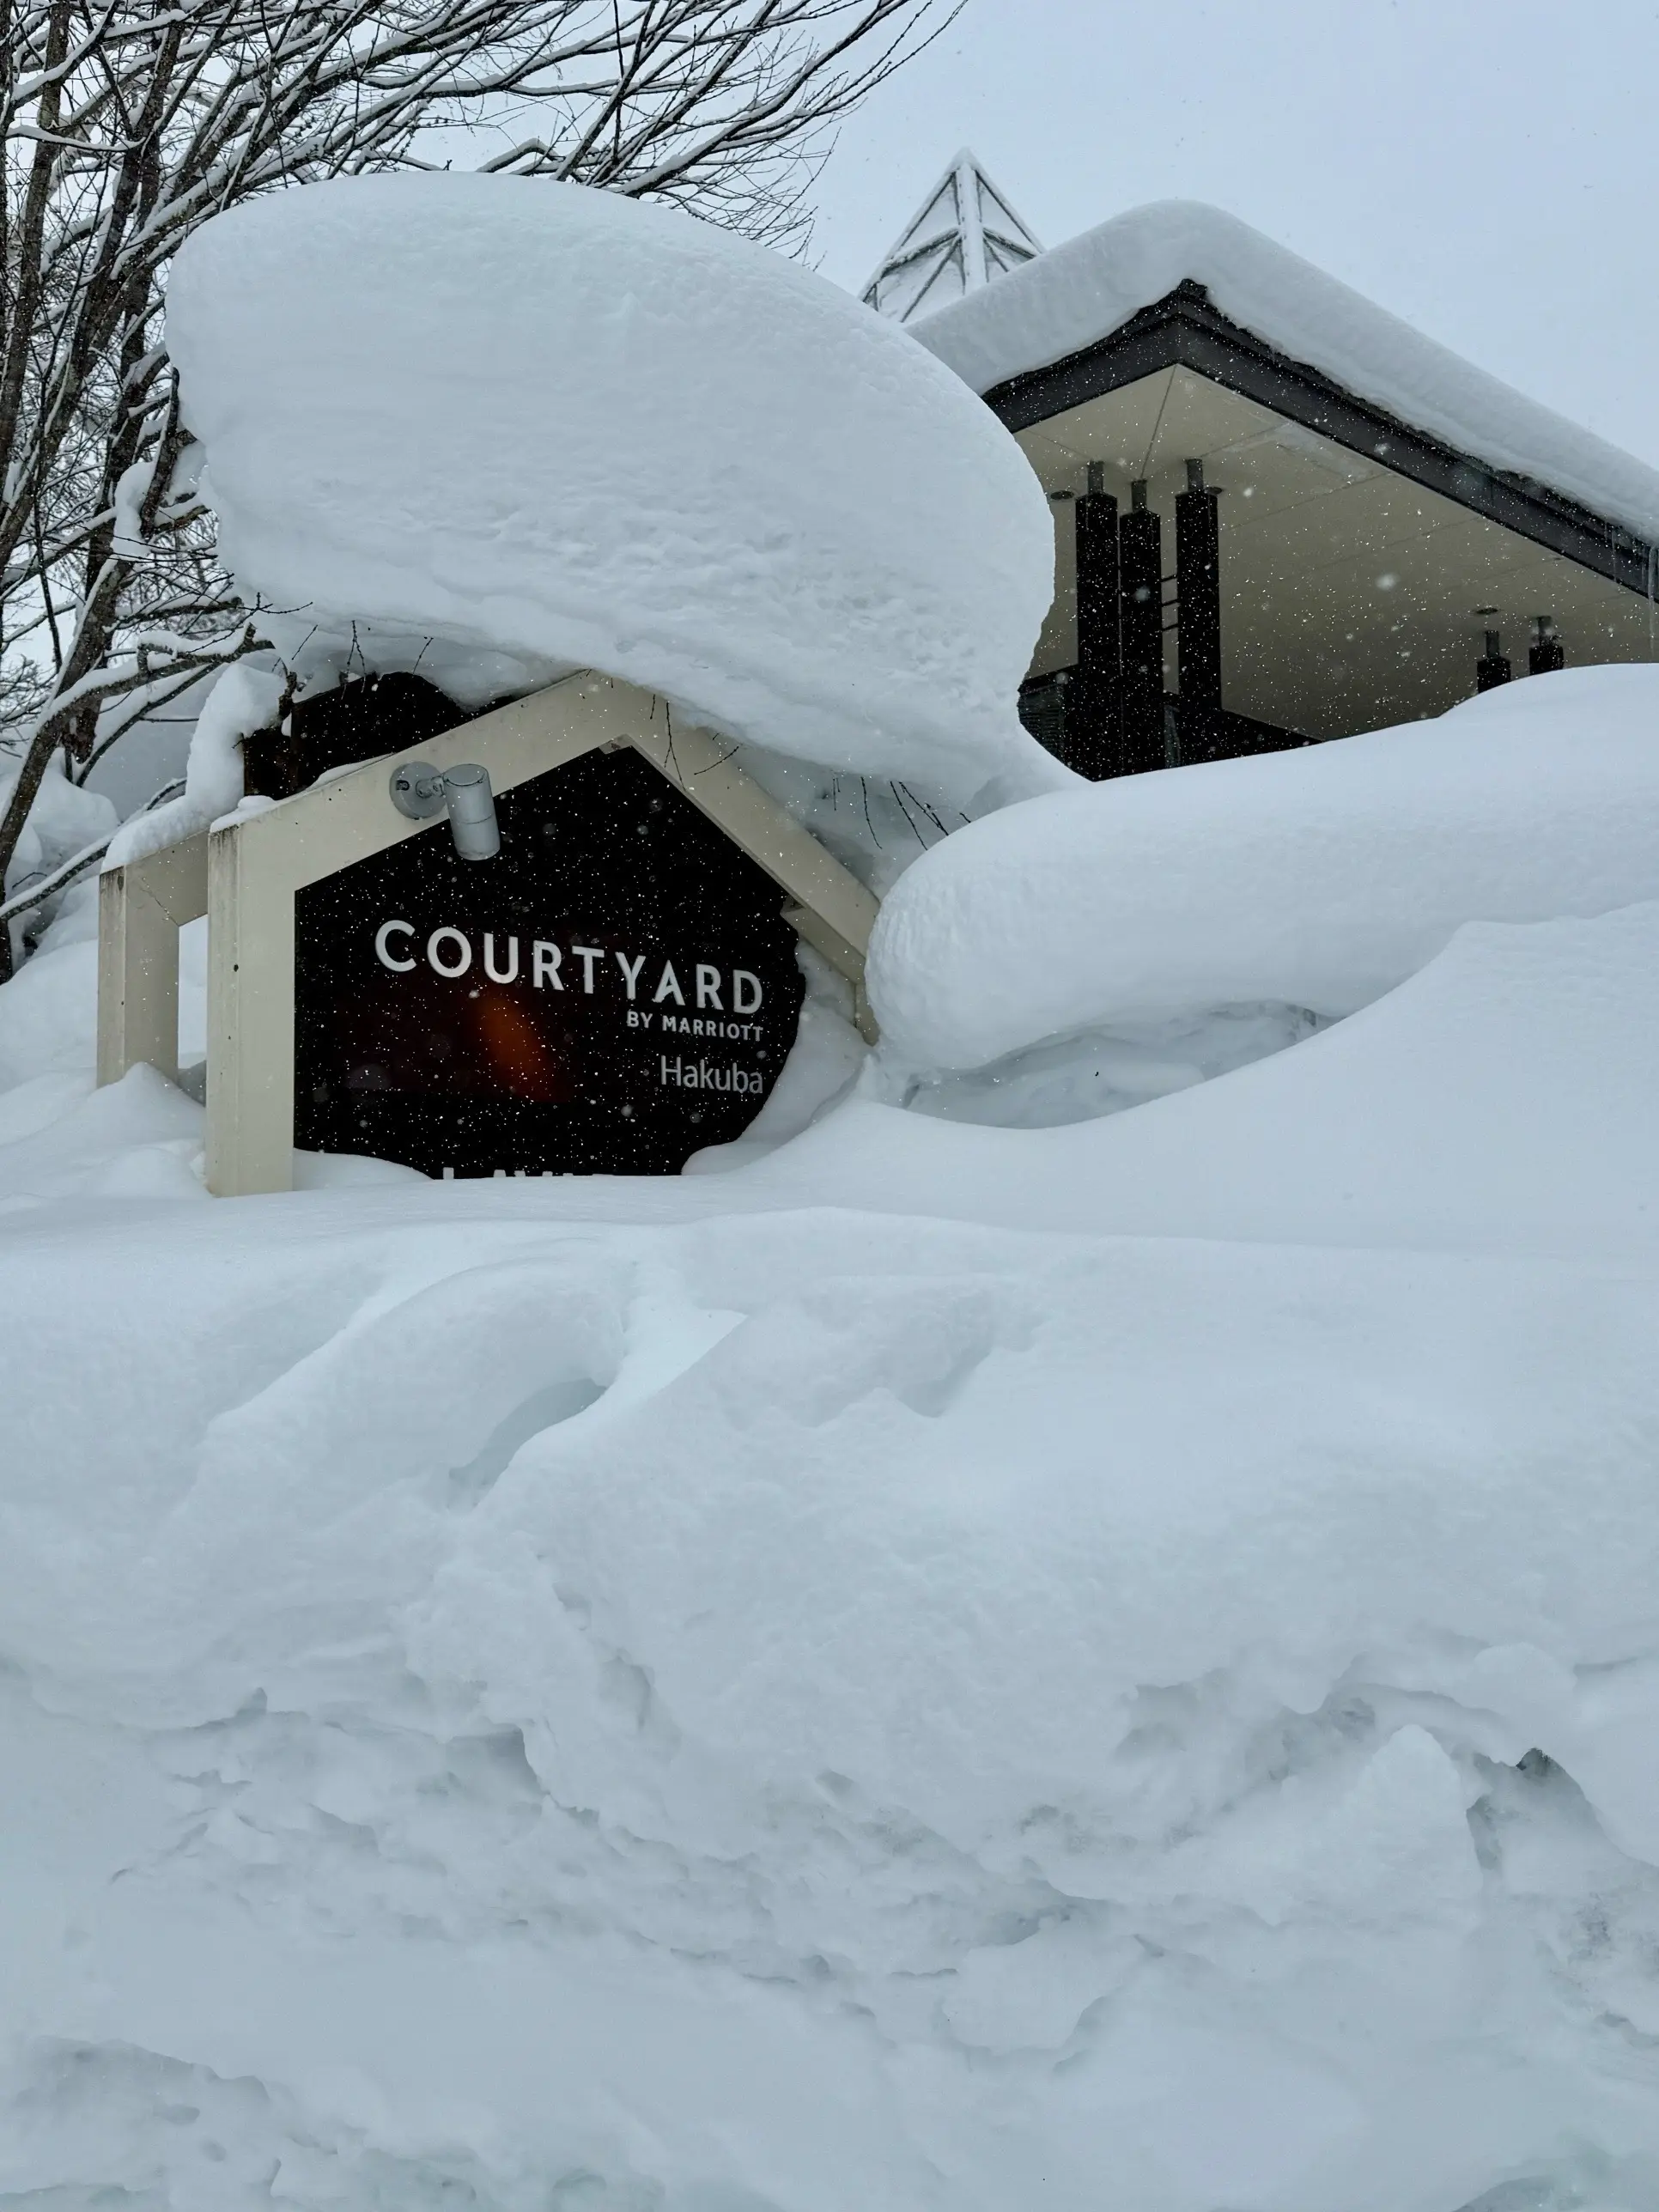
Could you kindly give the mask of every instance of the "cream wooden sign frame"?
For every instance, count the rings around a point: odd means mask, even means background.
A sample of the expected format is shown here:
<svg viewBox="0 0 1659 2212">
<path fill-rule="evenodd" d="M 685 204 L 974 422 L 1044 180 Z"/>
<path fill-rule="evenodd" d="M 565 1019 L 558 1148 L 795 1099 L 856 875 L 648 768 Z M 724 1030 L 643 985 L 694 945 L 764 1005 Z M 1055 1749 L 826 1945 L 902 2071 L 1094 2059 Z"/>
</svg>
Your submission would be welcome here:
<svg viewBox="0 0 1659 2212">
<path fill-rule="evenodd" d="M 632 745 L 757 862 L 787 894 L 786 918 L 855 988 L 861 1026 L 871 1033 L 862 989 L 864 957 L 878 906 L 873 896 L 734 763 L 730 745 L 707 730 L 676 725 L 662 699 L 616 679 L 588 674 L 575 676 L 398 753 L 334 773 L 285 802 L 106 872 L 100 879 L 98 1081 L 109 1084 L 142 1060 L 177 1079 L 178 928 L 205 912 L 209 918 L 207 1183 L 216 1196 L 280 1191 L 291 1187 L 295 1067 L 295 898 L 301 889 L 416 835 L 449 836 L 446 822 L 413 822 L 396 810 L 388 789 L 398 761 L 418 757 L 440 769 L 479 760 L 500 793 L 598 749 Z"/>
</svg>

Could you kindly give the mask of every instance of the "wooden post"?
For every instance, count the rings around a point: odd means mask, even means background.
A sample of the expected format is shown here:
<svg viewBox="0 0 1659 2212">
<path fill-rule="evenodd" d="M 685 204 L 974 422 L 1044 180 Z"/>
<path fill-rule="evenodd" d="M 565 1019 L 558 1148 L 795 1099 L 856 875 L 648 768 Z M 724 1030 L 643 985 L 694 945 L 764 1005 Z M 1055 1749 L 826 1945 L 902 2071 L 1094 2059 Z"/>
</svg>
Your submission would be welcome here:
<svg viewBox="0 0 1659 2212">
<path fill-rule="evenodd" d="M 100 879 L 97 1079 L 100 1086 L 118 1081 L 136 1065 L 149 1064 L 175 1082 L 179 1075 L 178 1044 L 179 927 L 207 911 L 208 840 L 204 832 L 104 872 Z"/>
<path fill-rule="evenodd" d="M 214 1195 L 265 1194 L 291 1188 L 294 1133 L 294 885 L 283 862 L 287 854 L 246 848 L 243 832 L 264 817 L 255 816 L 249 823 L 215 832 L 209 857 L 209 945 L 206 1182 Z"/>
</svg>

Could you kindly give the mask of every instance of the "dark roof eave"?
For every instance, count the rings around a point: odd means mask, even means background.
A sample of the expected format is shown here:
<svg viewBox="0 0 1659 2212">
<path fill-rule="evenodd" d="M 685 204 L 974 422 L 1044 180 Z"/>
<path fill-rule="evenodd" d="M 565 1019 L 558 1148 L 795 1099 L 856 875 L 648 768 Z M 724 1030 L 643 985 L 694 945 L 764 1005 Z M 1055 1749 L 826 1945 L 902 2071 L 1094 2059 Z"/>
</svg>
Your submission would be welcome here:
<svg viewBox="0 0 1659 2212">
<path fill-rule="evenodd" d="M 985 400 L 1012 432 L 1029 428 L 1174 365 L 1181 365 L 1356 452 L 1485 517 L 1645 597 L 1652 587 L 1655 548 L 1635 533 L 1522 473 L 1499 470 L 1410 426 L 1382 407 L 1358 397 L 1309 364 L 1297 362 L 1217 311 L 1202 285 L 1189 279 L 1091 345 L 1049 365 L 1021 373 L 985 392 Z"/>
</svg>

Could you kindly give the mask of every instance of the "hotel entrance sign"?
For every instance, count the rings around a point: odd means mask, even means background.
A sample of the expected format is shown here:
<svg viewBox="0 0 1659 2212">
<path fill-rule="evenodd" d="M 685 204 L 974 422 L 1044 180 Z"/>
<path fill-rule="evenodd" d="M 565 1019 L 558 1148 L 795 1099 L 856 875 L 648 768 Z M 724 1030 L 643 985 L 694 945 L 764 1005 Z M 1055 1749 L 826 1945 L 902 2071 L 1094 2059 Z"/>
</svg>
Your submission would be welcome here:
<svg viewBox="0 0 1659 2212">
<path fill-rule="evenodd" d="M 295 1142 L 301 1150 L 362 1153 L 407 1162 L 434 1175 L 676 1172 L 695 1150 L 739 1136 L 769 1096 L 794 1036 L 804 985 L 777 884 L 643 757 L 628 748 L 592 752 L 505 793 L 497 805 L 501 849 L 484 864 L 462 860 L 442 830 L 374 854 L 299 891 L 295 914 Z"/>
<path fill-rule="evenodd" d="M 733 747 L 708 732 L 675 725 L 664 702 L 629 685 L 591 674 L 563 682 L 419 744 L 420 763 L 392 754 L 331 774 L 287 799 L 105 875 L 100 888 L 100 1081 L 115 1080 L 140 1059 L 169 1069 L 177 986 L 177 927 L 206 908 L 209 915 L 208 1188 L 218 1195 L 288 1188 L 295 1146 L 403 1159 L 428 1173 L 673 1172 L 694 1150 L 739 1134 L 769 1095 L 793 1038 L 803 988 L 793 948 L 804 938 L 854 986 L 862 1018 L 862 959 L 877 907 L 872 896 L 735 763 Z M 428 780 L 475 762 L 496 793 L 501 849 L 493 860 L 462 860 L 444 821 L 411 820 L 392 800 L 392 781 L 417 766 Z"/>
</svg>

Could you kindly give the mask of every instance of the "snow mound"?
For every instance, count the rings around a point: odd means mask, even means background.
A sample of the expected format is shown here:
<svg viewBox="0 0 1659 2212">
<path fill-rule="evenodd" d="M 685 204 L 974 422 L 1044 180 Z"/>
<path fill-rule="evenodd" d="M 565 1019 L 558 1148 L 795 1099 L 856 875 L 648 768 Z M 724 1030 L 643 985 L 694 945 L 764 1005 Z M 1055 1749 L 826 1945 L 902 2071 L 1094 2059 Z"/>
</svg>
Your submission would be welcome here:
<svg viewBox="0 0 1659 2212">
<path fill-rule="evenodd" d="M 167 330 L 190 424 L 208 453 L 204 483 L 240 589 L 336 629 L 383 632 L 393 663 L 422 635 L 550 665 L 591 665 L 652 688 L 738 739 L 845 770 L 906 779 L 967 801 L 986 783 L 1021 796 L 1069 780 L 1019 726 L 1013 702 L 1052 591 L 1052 530 L 1043 495 L 1015 442 L 961 383 L 900 330 L 807 270 L 683 215 L 570 185 L 448 173 L 348 179 L 274 194 L 213 219 L 183 249 L 169 283 Z"/>
<path fill-rule="evenodd" d="M 0 1259 L 9 1449 L 0 1506 L 0 1735 L 13 1802 L 0 1903 L 0 2194 L 211 2206 L 591 2205 L 605 2212 L 1018 2212 L 1132 2204 L 1156 2212 L 1463 2207 L 1512 2182 L 1539 2205 L 1637 2206 L 1659 2170 L 1650 1948 L 1659 1927 L 1659 1820 L 1649 1752 L 1659 1711 L 1656 1279 L 1602 1267 L 1131 1239 L 1102 1243 L 809 1210 L 657 1229 L 564 1225 L 519 1194 L 457 1188 L 40 1219 Z M 60 1346 L 67 1311 L 100 1352 L 65 1392 Z"/>
<path fill-rule="evenodd" d="M 56 909 L 33 953 L 0 990 L 0 1093 L 42 1076 L 73 1076 L 90 1084 L 95 1069 L 99 895 L 95 878 L 88 872 L 79 877 L 54 903 Z M 105 811 L 105 835 L 111 810 Z"/>
<path fill-rule="evenodd" d="M 1266 1002 L 1344 1016 L 1421 969 L 1463 922 L 1593 915 L 1659 896 L 1659 669 L 1620 667 L 1559 673 L 1504 687 L 1433 720 L 1276 755 L 1154 773 L 1046 796 L 967 827 L 920 856 L 885 899 L 870 947 L 869 991 L 890 1053 L 919 1070 L 975 1068 L 1047 1038 L 1121 1018 Z"/>
<path fill-rule="evenodd" d="M 1589 921 L 1467 927 L 1417 976 L 1338 1025 L 1233 1071 L 1097 1120 L 1034 1129 L 955 1126 L 860 1097 L 738 1179 L 748 1203 L 855 1194 L 859 1205 L 1029 1228 L 1378 1247 L 1651 1255 L 1659 1246 L 1659 1160 L 1651 1136 L 1659 1081 L 1659 904 L 1650 902 Z"/>
<path fill-rule="evenodd" d="M 89 939 L 40 951 L 0 989 L 0 1092 L 44 1075 L 90 1075 L 96 1056 L 97 945 Z"/>
</svg>

